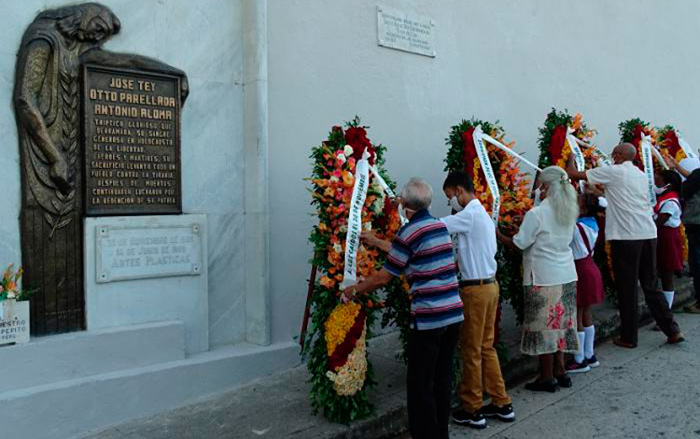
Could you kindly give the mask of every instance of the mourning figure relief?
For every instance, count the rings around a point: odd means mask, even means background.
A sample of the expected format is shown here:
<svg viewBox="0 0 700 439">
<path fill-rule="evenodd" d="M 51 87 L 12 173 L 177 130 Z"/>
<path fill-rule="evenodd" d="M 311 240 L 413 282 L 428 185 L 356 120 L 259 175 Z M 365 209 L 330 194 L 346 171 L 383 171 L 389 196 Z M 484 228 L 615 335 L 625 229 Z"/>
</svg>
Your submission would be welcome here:
<svg viewBox="0 0 700 439">
<path fill-rule="evenodd" d="M 119 54 L 103 50 L 101 45 L 120 31 L 122 23 L 110 9 L 97 3 L 86 3 L 44 11 L 39 14 L 25 31 L 18 54 L 13 99 L 18 130 L 22 177 L 22 209 L 21 216 L 22 260 L 25 270 L 25 286 L 37 290 L 32 300 L 32 334 L 43 334 L 84 329 L 82 199 L 80 79 L 81 65 L 87 63 L 113 67 L 157 71 L 181 76 L 182 102 L 188 95 L 188 85 L 184 72 L 154 59 L 131 54 Z"/>
</svg>

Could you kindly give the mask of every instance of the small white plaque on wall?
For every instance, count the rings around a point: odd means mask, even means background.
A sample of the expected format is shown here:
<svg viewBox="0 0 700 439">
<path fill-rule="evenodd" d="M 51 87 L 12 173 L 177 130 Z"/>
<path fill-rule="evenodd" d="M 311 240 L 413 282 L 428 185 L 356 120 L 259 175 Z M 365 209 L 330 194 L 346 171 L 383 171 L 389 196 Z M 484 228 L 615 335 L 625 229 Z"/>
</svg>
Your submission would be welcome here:
<svg viewBox="0 0 700 439">
<path fill-rule="evenodd" d="M 378 6 L 377 10 L 378 44 L 384 47 L 405 51 L 435 58 L 436 54 L 434 40 L 435 25 L 432 19 L 422 16 L 411 15 L 397 10 Z"/>
<path fill-rule="evenodd" d="M 96 283 L 105 283 L 126 280 L 182 276 L 195 276 L 202 273 L 200 224 L 195 223 L 187 226 L 167 225 L 142 226 L 138 227 L 100 225 L 96 226 Z"/>
<path fill-rule="evenodd" d="M 0 302 L 0 345 L 12 343 L 25 343 L 29 342 L 30 334 L 29 305 L 29 301 L 23 301 L 17 302 L 13 300 L 4 300 Z"/>
</svg>

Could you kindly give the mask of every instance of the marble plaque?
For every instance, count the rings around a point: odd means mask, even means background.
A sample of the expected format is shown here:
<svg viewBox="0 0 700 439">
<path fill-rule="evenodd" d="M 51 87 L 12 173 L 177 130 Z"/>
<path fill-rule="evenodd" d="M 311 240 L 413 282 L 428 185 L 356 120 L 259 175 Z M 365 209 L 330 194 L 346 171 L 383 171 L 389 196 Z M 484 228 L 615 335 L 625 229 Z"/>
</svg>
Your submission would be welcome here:
<svg viewBox="0 0 700 439">
<path fill-rule="evenodd" d="M 23 301 L 17 302 L 13 300 L 0 301 L 0 345 L 15 343 L 25 343 L 29 342 L 30 336 L 29 301 Z"/>
<path fill-rule="evenodd" d="M 178 226 L 160 225 L 148 227 L 110 226 L 96 226 L 96 283 L 104 283 L 126 280 L 181 276 L 196 276 L 201 274 L 201 244 L 200 226 L 197 222 L 186 226 Z"/>
<path fill-rule="evenodd" d="M 377 7 L 378 44 L 381 46 L 427 56 L 432 57 L 436 56 L 434 40 L 434 32 L 435 26 L 433 20 L 427 17 L 410 15 L 400 11 L 383 7 Z"/>
</svg>

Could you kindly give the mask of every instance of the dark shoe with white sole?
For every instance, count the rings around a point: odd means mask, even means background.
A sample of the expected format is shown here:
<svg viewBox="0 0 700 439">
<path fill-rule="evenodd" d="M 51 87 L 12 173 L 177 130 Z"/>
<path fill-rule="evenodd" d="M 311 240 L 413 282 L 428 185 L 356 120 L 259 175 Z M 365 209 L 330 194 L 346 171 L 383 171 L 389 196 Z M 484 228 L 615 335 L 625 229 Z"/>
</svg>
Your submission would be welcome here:
<svg viewBox="0 0 700 439">
<path fill-rule="evenodd" d="M 587 365 L 591 368 L 596 368 L 600 366 L 600 362 L 597 359 L 595 355 L 591 356 L 593 357 L 588 358 L 585 360 Z"/>
<path fill-rule="evenodd" d="M 489 418 L 495 418 L 504 422 L 511 422 L 515 421 L 515 414 L 513 409 L 512 404 L 508 404 L 501 407 L 499 407 L 493 404 L 489 404 L 489 405 L 481 408 L 480 412 L 484 417 Z"/>
<path fill-rule="evenodd" d="M 452 413 L 452 419 L 456 424 L 470 427 L 476 429 L 483 429 L 487 427 L 486 420 L 482 414 L 478 411 L 474 413 L 470 413 L 465 410 L 459 409 Z"/>
</svg>

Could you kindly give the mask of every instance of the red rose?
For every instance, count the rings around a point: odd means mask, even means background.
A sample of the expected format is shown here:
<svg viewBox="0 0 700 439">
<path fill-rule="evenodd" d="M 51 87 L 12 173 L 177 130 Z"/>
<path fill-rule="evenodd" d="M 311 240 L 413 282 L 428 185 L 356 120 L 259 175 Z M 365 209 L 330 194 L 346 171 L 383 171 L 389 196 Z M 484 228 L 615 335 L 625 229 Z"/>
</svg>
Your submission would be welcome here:
<svg viewBox="0 0 700 439">
<path fill-rule="evenodd" d="M 473 171 L 474 167 L 474 161 L 477 157 L 476 148 L 473 138 L 474 127 L 471 127 L 462 133 L 463 145 L 463 159 L 465 166 L 465 171 L 470 177 L 470 178 L 474 179 Z"/>
<path fill-rule="evenodd" d="M 375 150 L 367 136 L 366 130 L 361 127 L 351 127 L 346 130 L 345 135 L 346 142 L 353 148 L 353 153 L 352 157 L 360 161 L 365 150 L 367 150 L 370 156 L 369 161 L 370 165 L 374 165 L 375 159 Z"/>
<path fill-rule="evenodd" d="M 562 157 L 562 151 L 565 144 L 567 132 L 567 127 L 563 125 L 558 125 L 553 130 L 548 149 L 550 156 L 551 165 L 556 165 Z"/>
<path fill-rule="evenodd" d="M 668 130 L 664 136 L 663 143 L 666 147 L 669 154 L 674 158 L 680 149 L 681 149 L 677 135 L 674 130 Z"/>
</svg>

